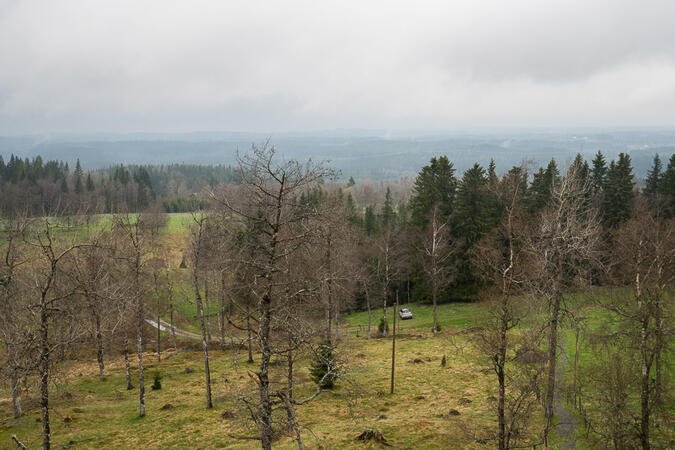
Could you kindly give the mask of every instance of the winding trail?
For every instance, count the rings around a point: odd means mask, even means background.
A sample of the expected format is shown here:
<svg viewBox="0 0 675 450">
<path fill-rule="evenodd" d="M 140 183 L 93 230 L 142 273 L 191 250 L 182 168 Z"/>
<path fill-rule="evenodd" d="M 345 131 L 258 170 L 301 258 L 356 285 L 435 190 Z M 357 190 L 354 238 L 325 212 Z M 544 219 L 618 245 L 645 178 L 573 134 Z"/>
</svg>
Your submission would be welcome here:
<svg viewBox="0 0 675 450">
<path fill-rule="evenodd" d="M 161 319 L 159 321 L 159 325 L 155 319 L 146 318 L 145 321 L 153 327 L 158 328 L 162 331 L 169 333 L 171 333 L 171 324 Z M 201 335 L 180 329 L 174 326 L 175 335 L 193 340 L 201 341 Z M 240 345 L 246 343 L 247 338 L 227 336 L 226 341 L 233 345 L 235 344 Z M 212 335 L 210 342 L 214 343 L 219 342 L 219 338 L 216 338 Z"/>
</svg>

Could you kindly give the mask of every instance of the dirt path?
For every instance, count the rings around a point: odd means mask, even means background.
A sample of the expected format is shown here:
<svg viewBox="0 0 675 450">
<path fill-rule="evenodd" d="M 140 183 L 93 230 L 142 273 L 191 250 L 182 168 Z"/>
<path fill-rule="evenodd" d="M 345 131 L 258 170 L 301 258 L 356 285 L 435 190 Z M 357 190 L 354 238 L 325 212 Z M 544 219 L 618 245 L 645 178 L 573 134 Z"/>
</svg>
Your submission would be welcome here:
<svg viewBox="0 0 675 450">
<path fill-rule="evenodd" d="M 559 392 L 555 395 L 554 412 L 557 419 L 556 434 L 562 449 L 573 449 L 577 448 L 576 436 L 577 436 L 578 423 L 575 414 L 565 404 Z M 562 340 L 563 344 L 561 348 L 562 357 L 556 371 L 556 377 L 560 386 L 564 374 L 563 373 L 564 368 L 568 366 L 569 362 L 567 355 L 564 349 L 564 340 Z"/>
<path fill-rule="evenodd" d="M 160 319 L 158 324 L 156 320 L 147 318 L 144 320 L 153 327 L 158 328 L 162 331 L 169 333 L 171 333 L 171 325 L 167 322 L 161 319 Z M 193 340 L 201 341 L 201 335 L 187 331 L 174 327 L 175 335 Z M 227 336 L 226 341 L 231 344 L 243 344 L 246 342 L 246 338 Z M 220 339 L 212 337 L 210 342 L 218 342 Z"/>
</svg>

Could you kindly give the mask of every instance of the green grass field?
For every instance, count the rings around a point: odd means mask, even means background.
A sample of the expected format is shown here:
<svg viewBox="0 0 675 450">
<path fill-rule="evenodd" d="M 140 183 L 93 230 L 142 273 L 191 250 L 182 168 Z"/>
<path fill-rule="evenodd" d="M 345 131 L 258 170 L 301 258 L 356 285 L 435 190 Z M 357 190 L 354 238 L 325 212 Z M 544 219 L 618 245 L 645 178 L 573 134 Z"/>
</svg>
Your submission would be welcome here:
<svg viewBox="0 0 675 450">
<path fill-rule="evenodd" d="M 494 377 L 485 361 L 470 351 L 460 351 L 448 344 L 449 335 L 445 332 L 435 338 L 426 332 L 408 334 L 397 341 L 397 359 L 396 394 L 389 395 L 391 340 L 344 337 L 338 348 L 339 356 L 347 362 L 348 371 L 334 394 L 327 393 L 297 410 L 299 421 L 307 427 L 302 434 L 307 448 L 316 448 L 319 443 L 326 448 L 378 448 L 375 444 L 365 445 L 353 439 L 367 427 L 381 430 L 390 443 L 400 448 L 454 447 L 459 448 L 491 448 L 491 444 L 478 442 L 476 438 L 489 437 L 488 429 L 494 427 Z M 137 419 L 137 389 L 128 392 L 124 387 L 123 368 L 118 358 L 109 367 L 110 378 L 103 382 L 97 379 L 95 362 L 82 362 L 62 366 L 51 394 L 53 447 L 69 446 L 75 448 L 159 448 L 163 447 L 196 448 L 256 448 L 256 441 L 238 440 L 228 435 L 251 435 L 246 411 L 235 398 L 243 393 L 255 393 L 255 386 L 248 374 L 257 368 L 246 364 L 243 352 L 213 350 L 211 354 L 215 409 L 207 410 L 204 406 L 203 367 L 200 351 L 168 353 L 160 365 L 152 353 L 145 354 L 148 388 L 155 370 L 161 370 L 163 388 L 159 391 L 147 390 L 147 417 Z M 30 448 L 39 447 L 41 438 L 37 397 L 24 398 L 26 416 L 15 421 L 10 415 L 9 399 L 3 397 L 0 418 L 0 447 L 11 447 L 10 435 L 15 434 Z M 308 374 L 309 361 L 303 357 L 296 364 L 296 397 L 310 395 L 315 387 Z M 284 432 L 277 436 L 275 448 L 295 448 L 293 437 Z M 285 367 L 275 365 L 272 380 L 279 388 Z M 448 365 L 442 369 L 439 361 L 447 355 Z M 449 409 L 455 409 L 460 415 L 448 415 Z M 186 367 L 193 369 L 193 373 L 185 374 Z M 221 417 L 226 410 L 231 414 Z M 413 363 L 416 358 L 424 362 Z"/>
<path fill-rule="evenodd" d="M 464 328 L 476 325 L 478 319 L 483 311 L 484 307 L 481 303 L 448 303 L 437 305 L 437 312 L 438 322 L 442 329 L 447 328 L 451 329 Z M 413 303 L 398 306 L 400 308 L 409 308 L 413 313 L 413 319 L 405 320 L 397 320 L 398 324 L 397 329 L 405 330 L 410 329 L 423 329 L 430 332 L 433 324 L 433 305 Z M 368 312 L 364 311 L 349 315 L 345 318 L 345 322 L 350 332 L 354 332 L 367 329 L 368 323 Z M 372 330 L 375 332 L 382 316 L 381 304 L 379 308 L 372 310 Z M 394 307 L 387 307 L 387 320 L 390 328 L 393 324 Z"/>
</svg>

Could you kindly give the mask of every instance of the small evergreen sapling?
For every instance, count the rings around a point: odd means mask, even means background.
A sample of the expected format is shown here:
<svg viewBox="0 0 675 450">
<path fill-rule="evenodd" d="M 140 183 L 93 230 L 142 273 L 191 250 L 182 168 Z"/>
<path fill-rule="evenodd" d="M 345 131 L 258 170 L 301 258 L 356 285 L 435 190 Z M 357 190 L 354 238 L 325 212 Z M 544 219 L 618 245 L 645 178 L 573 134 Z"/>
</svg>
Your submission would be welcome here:
<svg viewBox="0 0 675 450">
<path fill-rule="evenodd" d="M 329 345 L 323 344 L 318 349 L 316 353 L 310 369 L 310 373 L 314 382 L 320 385 L 321 388 L 328 389 L 332 388 L 338 376 L 337 371 L 337 366 L 335 356 L 333 352 L 333 348 Z"/>
<path fill-rule="evenodd" d="M 160 371 L 155 371 L 153 375 L 153 383 L 151 386 L 152 390 L 161 390 L 162 388 L 161 382 L 162 378 L 162 375 Z"/>
</svg>

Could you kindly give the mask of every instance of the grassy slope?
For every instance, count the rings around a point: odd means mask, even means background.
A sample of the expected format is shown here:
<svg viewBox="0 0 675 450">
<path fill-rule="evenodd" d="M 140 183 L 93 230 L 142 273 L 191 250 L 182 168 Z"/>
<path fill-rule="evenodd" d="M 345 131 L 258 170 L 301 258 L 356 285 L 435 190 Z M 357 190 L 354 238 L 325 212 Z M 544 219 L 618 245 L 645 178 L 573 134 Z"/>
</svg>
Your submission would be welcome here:
<svg viewBox="0 0 675 450">
<path fill-rule="evenodd" d="M 488 435 L 485 429 L 494 428 L 493 416 L 494 377 L 470 351 L 456 351 L 449 344 L 450 339 L 466 339 L 466 334 L 451 338 L 446 329 L 441 336 L 432 339 L 426 331 L 397 341 L 397 393 L 389 396 L 390 340 L 346 337 L 339 349 L 343 357 L 349 359 L 351 383 L 343 383 L 337 394 L 325 394 L 297 410 L 300 421 L 311 429 L 328 448 L 343 447 L 364 448 L 363 444 L 354 441 L 354 437 L 367 428 L 380 429 L 390 442 L 401 448 L 447 446 L 467 448 L 484 448 L 474 438 Z M 95 363 L 79 363 L 60 376 L 61 380 L 52 391 L 53 446 L 67 445 L 71 440 L 76 447 L 156 447 L 167 446 L 201 448 L 224 446 L 244 448 L 257 447 L 252 441 L 241 441 L 228 437 L 228 433 L 247 434 L 243 421 L 247 414 L 232 399 L 241 392 L 255 389 L 247 373 L 256 369 L 242 362 L 244 357 L 240 355 L 237 364 L 233 352 L 213 351 L 212 356 L 212 375 L 216 408 L 210 411 L 204 409 L 203 368 L 200 352 L 176 353 L 161 363 L 164 389 L 147 393 L 148 416 L 142 420 L 137 418 L 137 390 L 125 391 L 121 361 L 110 368 L 110 377 L 106 382 L 97 381 Z M 11 417 L 8 399 L 4 399 L 0 415 L 0 447 L 10 447 L 10 434 L 17 434 L 31 449 L 39 445 L 41 429 L 36 399 L 26 400 L 26 416 L 15 423 Z M 298 397 L 309 394 L 314 389 L 307 372 L 308 360 L 297 363 Z M 276 442 L 278 448 L 294 448 L 292 437 L 284 435 Z M 158 367 L 154 355 L 146 354 L 149 375 Z M 309 446 L 316 446 L 316 439 L 306 430 L 302 435 Z M 223 409 L 235 410 L 236 417 L 227 420 L 220 417 Z M 448 355 L 447 368 L 439 367 L 443 353 Z M 462 415 L 447 416 L 449 408 L 457 409 Z M 462 405 L 457 401 L 462 397 L 472 400 L 470 404 Z M 182 373 L 187 366 L 196 370 L 193 374 Z M 173 410 L 160 410 L 162 406 L 171 403 Z M 411 363 L 412 358 L 422 358 L 424 363 Z M 272 378 L 280 381 L 283 376 L 279 373 Z"/>
</svg>

